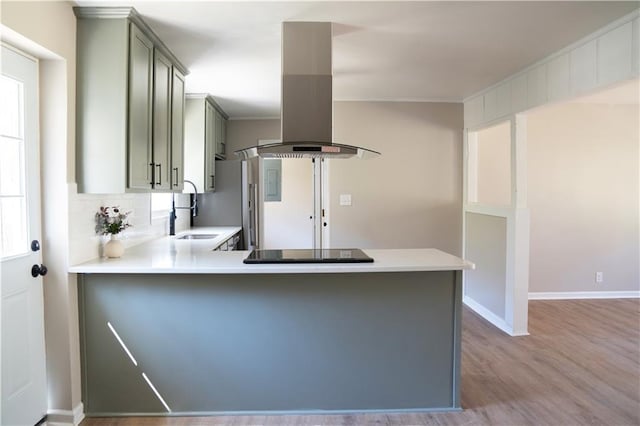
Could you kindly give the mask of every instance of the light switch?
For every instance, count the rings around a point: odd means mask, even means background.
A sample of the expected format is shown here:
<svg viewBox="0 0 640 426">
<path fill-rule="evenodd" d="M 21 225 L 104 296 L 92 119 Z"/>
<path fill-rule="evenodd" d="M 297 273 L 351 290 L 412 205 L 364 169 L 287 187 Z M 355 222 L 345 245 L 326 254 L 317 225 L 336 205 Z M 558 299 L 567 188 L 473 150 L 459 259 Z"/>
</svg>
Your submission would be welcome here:
<svg viewBox="0 0 640 426">
<path fill-rule="evenodd" d="M 351 194 L 340 194 L 340 205 L 343 206 L 351 206 L 352 203 L 351 198 Z"/>
</svg>

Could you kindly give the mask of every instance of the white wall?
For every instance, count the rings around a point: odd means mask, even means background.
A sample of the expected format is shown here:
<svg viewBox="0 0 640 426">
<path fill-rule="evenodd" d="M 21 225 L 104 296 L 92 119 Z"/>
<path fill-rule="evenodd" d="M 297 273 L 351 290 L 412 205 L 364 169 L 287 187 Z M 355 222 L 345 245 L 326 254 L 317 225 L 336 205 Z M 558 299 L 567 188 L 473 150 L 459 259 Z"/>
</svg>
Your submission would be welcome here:
<svg viewBox="0 0 640 426">
<path fill-rule="evenodd" d="M 257 120 L 229 120 L 227 126 L 227 159 L 238 159 L 233 152 L 240 149 L 252 146 L 257 146 L 258 140 L 262 139 L 267 140 L 280 140 L 280 119 L 261 119 Z"/>
<path fill-rule="evenodd" d="M 548 107 L 528 114 L 528 162 L 529 202 L 531 216 L 530 292 L 640 291 L 638 264 L 640 258 L 639 201 L 639 176 L 640 112 L 637 105 L 612 105 L 581 103 L 570 103 Z M 601 285 L 595 282 L 595 271 L 604 271 L 604 281 Z"/>
<path fill-rule="evenodd" d="M 434 247 L 456 255 L 461 255 L 462 216 L 462 143 L 463 111 L 462 104 L 405 102 L 334 102 L 334 138 L 336 142 L 361 146 L 381 152 L 382 156 L 369 160 L 332 160 L 329 167 L 330 207 L 330 239 L 332 247 L 398 248 Z M 352 206 L 339 206 L 339 194 L 352 194 Z"/>
</svg>

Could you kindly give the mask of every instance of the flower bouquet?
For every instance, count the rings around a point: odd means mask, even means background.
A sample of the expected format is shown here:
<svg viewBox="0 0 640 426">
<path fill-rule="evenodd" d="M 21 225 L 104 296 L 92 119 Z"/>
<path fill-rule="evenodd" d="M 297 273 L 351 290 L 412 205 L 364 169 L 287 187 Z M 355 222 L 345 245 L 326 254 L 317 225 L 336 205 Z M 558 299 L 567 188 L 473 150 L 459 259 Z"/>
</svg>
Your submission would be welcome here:
<svg viewBox="0 0 640 426">
<path fill-rule="evenodd" d="M 131 226 L 127 221 L 127 218 L 130 212 L 122 212 L 117 206 L 107 207 L 101 206 L 99 211 L 95 215 L 95 220 L 96 224 L 95 229 L 96 234 L 101 235 L 110 235 L 111 239 L 104 245 L 104 255 L 107 257 L 114 258 L 121 257 L 124 252 L 124 247 L 121 241 L 115 238 L 115 236 L 127 228 Z"/>
</svg>

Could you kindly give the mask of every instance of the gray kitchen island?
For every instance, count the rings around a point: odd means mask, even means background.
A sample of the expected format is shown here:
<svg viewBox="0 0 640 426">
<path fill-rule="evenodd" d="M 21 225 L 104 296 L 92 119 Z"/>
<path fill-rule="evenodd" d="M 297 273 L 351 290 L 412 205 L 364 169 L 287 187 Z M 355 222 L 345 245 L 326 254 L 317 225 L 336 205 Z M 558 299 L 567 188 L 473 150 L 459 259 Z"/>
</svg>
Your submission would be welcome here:
<svg viewBox="0 0 640 426">
<path fill-rule="evenodd" d="M 473 264 L 435 249 L 365 250 L 376 262 L 368 264 L 245 265 L 241 262 L 249 252 L 215 252 L 203 242 L 187 242 L 168 237 L 128 249 L 122 259 L 100 259 L 72 267 L 70 272 L 79 273 L 79 292 L 83 398 L 86 416 L 123 415 L 167 415 L 241 413 L 287 413 L 460 410 L 461 276 Z"/>
</svg>

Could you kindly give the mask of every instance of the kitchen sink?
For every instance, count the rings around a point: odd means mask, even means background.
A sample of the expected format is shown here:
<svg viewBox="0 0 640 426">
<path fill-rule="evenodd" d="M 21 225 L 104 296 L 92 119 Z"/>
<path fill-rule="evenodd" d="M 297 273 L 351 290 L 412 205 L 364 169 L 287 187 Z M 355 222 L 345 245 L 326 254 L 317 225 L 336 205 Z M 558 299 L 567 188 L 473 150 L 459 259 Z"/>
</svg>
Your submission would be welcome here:
<svg viewBox="0 0 640 426">
<path fill-rule="evenodd" d="M 216 238 L 219 234 L 187 234 L 177 238 L 177 239 L 192 240 L 208 239 L 212 239 Z"/>
</svg>

